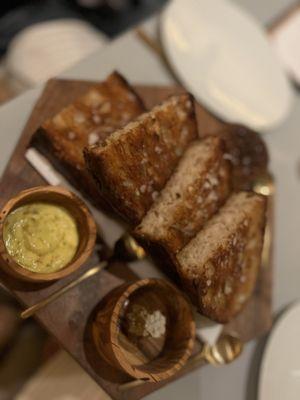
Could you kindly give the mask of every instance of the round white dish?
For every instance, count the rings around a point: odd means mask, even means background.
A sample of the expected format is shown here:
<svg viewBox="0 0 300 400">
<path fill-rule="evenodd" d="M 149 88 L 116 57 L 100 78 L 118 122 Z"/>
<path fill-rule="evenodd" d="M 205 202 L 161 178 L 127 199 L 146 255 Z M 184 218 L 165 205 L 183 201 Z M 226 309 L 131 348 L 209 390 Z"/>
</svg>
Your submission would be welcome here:
<svg viewBox="0 0 300 400">
<path fill-rule="evenodd" d="M 298 400 L 300 396 L 300 303 L 297 303 L 292 306 L 281 316 L 274 329 L 268 341 L 265 351 L 261 367 L 258 395 L 258 400 Z"/>
<path fill-rule="evenodd" d="M 10 44 L 6 60 L 6 66 L 9 72 L 26 86 L 32 86 L 45 81 L 57 75 L 97 50 L 104 46 L 107 41 L 106 37 L 87 22 L 76 19 L 60 19 L 46 21 L 34 24 L 22 30 L 15 36 Z"/>
<path fill-rule="evenodd" d="M 161 25 L 161 38 L 166 54 L 175 73 L 184 86 L 200 101 L 206 105 L 211 111 L 226 121 L 242 123 L 260 131 L 269 129 L 279 124 L 286 118 L 291 106 L 292 94 L 288 80 L 282 69 L 280 64 L 268 41 L 267 36 L 256 20 L 235 4 L 225 0 L 173 0 L 162 14 Z"/>
</svg>

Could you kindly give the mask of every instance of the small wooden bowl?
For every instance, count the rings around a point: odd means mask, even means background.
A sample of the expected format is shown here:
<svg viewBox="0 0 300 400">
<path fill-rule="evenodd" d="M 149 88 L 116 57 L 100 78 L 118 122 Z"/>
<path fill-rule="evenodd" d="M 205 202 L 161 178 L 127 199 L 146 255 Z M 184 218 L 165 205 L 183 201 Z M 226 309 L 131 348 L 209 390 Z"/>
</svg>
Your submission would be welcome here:
<svg viewBox="0 0 300 400">
<path fill-rule="evenodd" d="M 49 186 L 39 186 L 21 192 L 6 203 L 0 213 L 0 266 L 6 272 L 16 278 L 32 282 L 44 282 L 56 280 L 66 276 L 78 269 L 87 259 L 93 250 L 96 238 L 96 226 L 92 216 L 83 201 L 70 191 L 59 187 Z M 49 273 L 38 273 L 27 270 L 20 265 L 11 257 L 6 248 L 3 237 L 3 233 L 4 221 L 8 214 L 17 208 L 26 204 L 39 201 L 57 204 L 67 209 L 76 220 L 79 234 L 79 245 L 76 253 L 72 261 L 62 269 L 58 271 Z"/>
<path fill-rule="evenodd" d="M 191 354 L 195 340 L 195 324 L 191 307 L 189 303 L 181 292 L 165 280 L 157 279 L 146 279 L 122 285 L 110 293 L 104 301 L 103 306 L 98 312 L 92 326 L 93 339 L 100 356 L 113 366 L 135 378 L 156 382 L 166 379 L 177 373 L 184 365 Z M 138 347 L 126 336 L 121 328 L 124 317 L 124 308 L 128 303 L 136 301 L 138 298 L 138 303 L 146 305 L 152 304 L 152 310 L 159 309 L 167 316 L 166 334 L 163 340 L 163 344 L 154 338 L 141 339 Z"/>
</svg>

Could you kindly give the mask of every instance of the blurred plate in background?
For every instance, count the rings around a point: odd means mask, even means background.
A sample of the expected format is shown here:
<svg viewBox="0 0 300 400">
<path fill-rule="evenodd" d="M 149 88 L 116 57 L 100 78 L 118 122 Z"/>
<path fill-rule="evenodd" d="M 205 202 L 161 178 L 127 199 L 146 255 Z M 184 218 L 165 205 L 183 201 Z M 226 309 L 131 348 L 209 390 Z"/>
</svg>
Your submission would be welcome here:
<svg viewBox="0 0 300 400">
<path fill-rule="evenodd" d="M 279 26 L 274 32 L 271 36 L 271 38 L 274 48 L 291 78 L 296 82 L 299 87 L 300 83 L 300 49 L 299 45 L 300 31 L 300 4 L 296 2 L 296 7 L 291 9 L 284 18 L 280 21 Z"/>
<path fill-rule="evenodd" d="M 258 400 L 298 400 L 300 396 L 300 307 L 300 303 L 296 303 L 286 311 L 275 325 L 274 329 L 268 342 L 266 348 L 261 368 Z"/>
<path fill-rule="evenodd" d="M 289 83 L 269 43 L 265 33 L 256 21 L 239 7 L 226 0 L 189 0 L 188 4 L 182 0 L 173 0 L 162 15 L 161 28 L 162 41 L 166 54 L 175 73 L 183 84 L 196 98 L 207 106 L 213 113 L 227 121 L 239 122 L 259 131 L 270 129 L 279 124 L 286 118 L 291 106 L 292 94 Z"/>
<path fill-rule="evenodd" d="M 18 33 L 11 42 L 7 54 L 6 65 L 9 72 L 16 78 L 26 85 L 30 86 L 44 82 L 48 79 L 57 75 L 105 45 L 107 41 L 106 37 L 99 31 L 85 21 L 77 19 L 59 19 L 37 23 L 26 28 Z"/>
</svg>

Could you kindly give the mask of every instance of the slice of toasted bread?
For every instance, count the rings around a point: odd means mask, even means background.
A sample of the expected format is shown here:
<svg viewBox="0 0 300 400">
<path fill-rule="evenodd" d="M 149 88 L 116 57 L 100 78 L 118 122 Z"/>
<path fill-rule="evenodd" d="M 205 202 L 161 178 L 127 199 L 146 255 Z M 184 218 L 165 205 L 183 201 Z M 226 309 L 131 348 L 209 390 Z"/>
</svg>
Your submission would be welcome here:
<svg viewBox="0 0 300 400">
<path fill-rule="evenodd" d="M 225 201 L 230 191 L 230 176 L 228 163 L 223 157 L 224 152 L 222 139 L 215 137 L 209 137 L 201 141 L 199 140 L 192 143 L 185 152 L 176 169 L 158 198 L 134 231 L 135 237 L 149 248 L 161 246 L 171 254 L 176 254 L 193 237 L 197 234 L 204 224 L 219 208 Z"/>
<path fill-rule="evenodd" d="M 109 199 L 111 204 L 120 215 L 132 224 L 139 223 L 171 175 L 188 144 L 198 136 L 193 100 L 189 94 L 182 94 L 177 96 L 173 96 L 140 117 L 135 121 L 130 123 L 124 128 L 115 132 L 101 144 L 90 147 L 85 150 L 85 157 L 88 168 L 100 187 L 105 196 Z"/>
<path fill-rule="evenodd" d="M 54 163 L 57 168 L 70 180 L 73 185 L 87 194 L 97 203 L 99 199 L 99 191 L 90 175 L 86 170 L 83 155 L 84 147 L 103 140 L 114 131 L 123 126 L 145 111 L 142 101 L 122 76 L 115 71 L 104 81 L 95 85 L 73 103 L 66 107 L 53 117 L 45 121 L 34 136 L 33 144 Z"/>
<path fill-rule="evenodd" d="M 224 140 L 226 148 L 225 157 L 232 165 L 232 185 L 235 190 L 251 190 L 255 181 L 266 174 L 268 163 L 268 155 L 266 146 L 263 140 L 259 134 L 241 125 L 235 124 L 227 124 L 221 131 L 217 132 L 217 136 L 221 137 Z"/>
<path fill-rule="evenodd" d="M 250 192 L 240 192 L 232 195 L 216 215 L 209 220 L 202 230 L 177 254 L 177 269 L 186 290 L 201 313 L 214 320 L 224 323 L 233 318 L 242 308 L 254 289 L 257 275 L 261 260 L 261 256 L 265 223 L 265 198 Z"/>
</svg>

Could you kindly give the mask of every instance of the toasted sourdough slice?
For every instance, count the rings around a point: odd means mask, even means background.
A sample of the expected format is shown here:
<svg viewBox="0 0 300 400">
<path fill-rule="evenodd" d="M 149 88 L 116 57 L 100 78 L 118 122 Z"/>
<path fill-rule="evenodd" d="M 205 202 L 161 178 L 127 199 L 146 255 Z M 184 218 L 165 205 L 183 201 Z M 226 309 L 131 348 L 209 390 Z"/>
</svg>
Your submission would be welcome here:
<svg viewBox="0 0 300 400">
<path fill-rule="evenodd" d="M 104 194 L 118 213 L 129 222 L 134 225 L 139 223 L 171 175 L 188 144 L 198 136 L 193 100 L 189 94 L 182 94 L 177 96 L 173 96 L 140 117 L 135 121 L 130 123 L 124 128 L 115 132 L 101 144 L 90 147 L 85 150 L 85 157 L 88 168 Z"/>
<path fill-rule="evenodd" d="M 42 153 L 70 180 L 73 185 L 87 194 L 93 199 L 96 204 L 99 199 L 99 193 L 97 187 L 90 175 L 86 170 L 83 155 L 83 150 L 85 146 L 91 145 L 103 140 L 114 131 L 123 126 L 146 110 L 145 109 L 141 100 L 122 76 L 115 71 L 104 81 L 95 85 L 73 103 L 66 107 L 53 117 L 44 122 L 34 136 L 33 145 L 37 146 Z"/>
<path fill-rule="evenodd" d="M 251 190 L 254 182 L 267 173 L 268 161 L 268 154 L 266 146 L 263 140 L 259 134 L 241 125 L 235 124 L 227 124 L 223 129 L 216 133 L 216 135 L 224 140 L 226 150 L 225 157 L 232 165 L 232 185 L 235 190 Z"/>
<path fill-rule="evenodd" d="M 155 252 L 160 245 L 169 255 L 176 254 L 193 237 L 197 234 L 204 224 L 219 208 L 225 201 L 230 192 L 230 175 L 228 162 L 223 157 L 224 152 L 222 139 L 215 137 L 210 137 L 193 142 L 185 152 L 176 169 L 157 199 L 139 225 L 134 230 L 135 237 L 151 251 L 151 247 Z"/>
<path fill-rule="evenodd" d="M 231 196 L 220 210 L 205 226 L 177 255 L 177 268 L 183 285 L 202 314 L 221 323 L 229 322 L 243 307 L 246 301 L 250 296 L 254 288 L 261 259 L 265 221 L 265 198 L 251 192 L 239 192 Z"/>
</svg>

